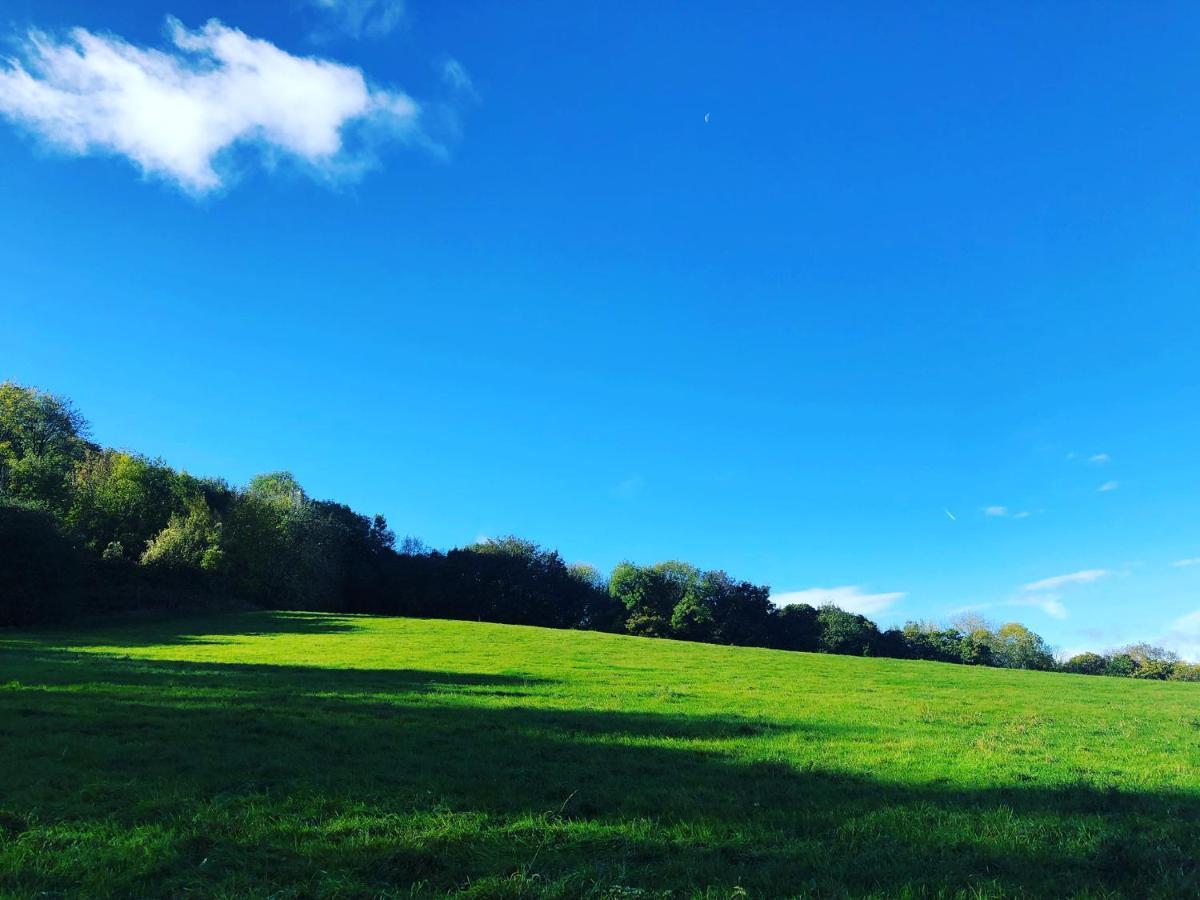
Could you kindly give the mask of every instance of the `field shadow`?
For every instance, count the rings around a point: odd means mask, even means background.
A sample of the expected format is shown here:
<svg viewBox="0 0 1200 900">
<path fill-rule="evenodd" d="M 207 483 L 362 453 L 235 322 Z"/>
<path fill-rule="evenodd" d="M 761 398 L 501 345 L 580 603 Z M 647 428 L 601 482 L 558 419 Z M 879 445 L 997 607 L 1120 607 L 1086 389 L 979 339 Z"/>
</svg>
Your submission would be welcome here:
<svg viewBox="0 0 1200 900">
<path fill-rule="evenodd" d="M 75 625 L 39 631 L 30 639 L 25 632 L 0 630 L 0 646 L 119 647 L 134 647 L 217 644 L 222 637 L 269 637 L 291 635 L 329 635 L 353 632 L 361 627 L 354 617 L 334 614 L 284 611 L 259 611 L 188 616 L 177 613 L 154 611 L 107 617 L 86 628 Z"/>
<path fill-rule="evenodd" d="M 671 886 L 683 895 L 712 886 L 742 885 L 753 895 L 935 894 L 974 890 L 989 895 L 1059 895 L 1072 892 L 1193 895 L 1200 889 L 1200 799 L 1193 795 L 1020 785 L 981 788 L 898 784 L 826 770 L 797 769 L 775 748 L 790 739 L 827 740 L 834 747 L 869 735 L 853 726 L 817 723 L 789 726 L 740 717 L 547 708 L 549 682 L 502 675 L 187 663 L 15 649 L 0 659 L 0 685 L 20 672 L 20 688 L 0 691 L 0 745 L 8 751 L 0 815 L 14 817 L 0 843 L 20 841 L 30 822 L 89 822 L 133 828 L 173 822 L 178 837 L 154 867 L 123 886 L 130 893 L 167 887 L 170 893 L 210 890 L 221 869 L 201 867 L 215 858 L 237 867 L 264 855 L 297 894 L 319 893 L 314 879 L 333 877 L 386 892 L 419 882 L 441 892 L 491 877 L 584 878 L 566 896 L 582 894 L 582 885 Z M 59 890 L 63 883 L 31 869 L 3 887 Z"/>
</svg>

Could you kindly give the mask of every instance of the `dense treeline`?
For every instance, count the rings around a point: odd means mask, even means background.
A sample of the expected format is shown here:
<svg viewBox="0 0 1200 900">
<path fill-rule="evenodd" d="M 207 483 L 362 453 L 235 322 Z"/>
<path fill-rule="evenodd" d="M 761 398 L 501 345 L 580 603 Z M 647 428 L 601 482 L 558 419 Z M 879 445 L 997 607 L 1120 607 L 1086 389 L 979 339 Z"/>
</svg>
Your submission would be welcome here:
<svg viewBox="0 0 1200 900">
<path fill-rule="evenodd" d="M 914 623 L 882 631 L 868 618 L 831 606 L 773 605 L 768 588 L 675 561 L 646 566 L 623 562 L 606 578 L 591 566 L 567 564 L 558 553 L 513 536 L 440 553 L 408 538 L 398 545 L 383 516 L 366 517 L 341 504 L 311 498 L 286 471 L 257 476 L 244 488 L 174 470 L 158 460 L 94 444 L 82 415 L 65 399 L 9 382 L 0 384 L 0 625 L 23 625 L 130 609 L 246 603 L 264 607 L 467 619 L 562 628 L 579 628 L 736 645 L 1112 675 L 1198 680 L 1200 670 L 1159 649 L 1140 644 L 1107 655 L 1081 654 L 1058 666 L 1043 639 L 1017 622 L 997 627 L 973 617 L 947 627 Z"/>
</svg>

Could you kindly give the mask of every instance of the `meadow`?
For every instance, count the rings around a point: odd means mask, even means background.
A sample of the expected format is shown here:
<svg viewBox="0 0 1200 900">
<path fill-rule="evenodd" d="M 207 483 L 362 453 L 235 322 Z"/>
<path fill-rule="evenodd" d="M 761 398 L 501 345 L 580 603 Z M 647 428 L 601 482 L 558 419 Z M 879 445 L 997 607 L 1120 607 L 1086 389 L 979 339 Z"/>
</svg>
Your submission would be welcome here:
<svg viewBox="0 0 1200 900">
<path fill-rule="evenodd" d="M 133 619 L 82 630 L 0 631 L 0 896 L 345 897 L 454 895 L 482 897 L 981 896 L 1195 896 L 1200 894 L 1200 685 L 801 653 L 480 623 L 254 611 L 195 617 Z"/>
</svg>

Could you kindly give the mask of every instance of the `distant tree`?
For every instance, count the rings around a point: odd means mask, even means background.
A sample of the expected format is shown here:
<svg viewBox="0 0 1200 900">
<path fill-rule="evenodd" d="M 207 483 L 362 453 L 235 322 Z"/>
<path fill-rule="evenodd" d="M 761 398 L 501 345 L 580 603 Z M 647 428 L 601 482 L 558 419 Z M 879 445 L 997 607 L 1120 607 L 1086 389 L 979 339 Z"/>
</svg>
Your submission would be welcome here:
<svg viewBox="0 0 1200 900">
<path fill-rule="evenodd" d="M 873 655 L 880 636 L 877 627 L 872 621 L 861 615 L 848 612 L 832 605 L 825 605 L 818 610 L 818 620 L 821 627 L 821 648 L 827 652 L 840 654 L 863 655 Z"/>
<path fill-rule="evenodd" d="M 1106 673 L 1108 666 L 1108 660 L 1102 655 L 1092 652 L 1084 652 L 1071 657 L 1063 663 L 1062 670 L 1069 673 L 1089 675 L 1102 675 Z"/>
<path fill-rule="evenodd" d="M 963 634 L 955 628 L 944 629 L 934 623 L 919 623 L 909 621 L 902 630 L 908 658 L 947 662 L 963 662 Z"/>
<path fill-rule="evenodd" d="M 0 384 L 0 497 L 41 505 L 54 510 L 59 510 L 67 497 L 69 474 L 92 446 L 87 439 L 88 429 L 87 422 L 68 400 L 6 380 Z"/>
<path fill-rule="evenodd" d="M 1106 666 L 1104 674 L 1111 676 L 1122 677 L 1130 677 L 1134 675 L 1137 667 L 1135 660 L 1129 654 L 1119 652 L 1109 655 L 1106 659 Z"/>
<path fill-rule="evenodd" d="M 1181 662 L 1177 662 L 1173 668 L 1171 676 L 1171 680 L 1194 682 L 1200 682 L 1200 664 L 1192 664 Z"/>
<path fill-rule="evenodd" d="M 810 605 L 801 603 L 785 605 L 776 611 L 771 627 L 772 631 L 772 646 L 782 649 L 798 651 L 815 652 L 821 649 L 821 624 L 818 618 L 818 610 Z"/>
<path fill-rule="evenodd" d="M 206 504 L 201 501 L 193 504 L 185 514 L 173 513 L 167 524 L 149 543 L 140 560 L 142 564 L 180 570 L 189 568 L 214 572 L 220 570 L 223 562 L 223 552 L 221 548 L 221 525 Z"/>
<path fill-rule="evenodd" d="M 140 557 L 147 545 L 167 524 L 173 514 L 185 512 L 189 501 L 199 498 L 199 491 L 193 479 L 176 472 L 160 462 L 120 451 L 106 450 L 88 453 L 72 472 L 69 494 L 63 516 L 65 524 L 79 535 L 86 546 L 99 553 L 111 543 L 118 542 L 132 559 Z"/>
<path fill-rule="evenodd" d="M 997 662 L 1003 667 L 1025 669 L 1050 670 L 1054 668 L 1053 654 L 1042 638 L 1020 623 L 1010 622 L 1000 627 L 996 634 L 996 643 L 994 651 Z"/>
<path fill-rule="evenodd" d="M 627 614 L 626 627 L 631 633 L 655 636 L 668 636 L 674 633 L 671 624 L 675 609 L 698 585 L 702 574 L 698 569 L 688 564 L 676 561 L 668 561 L 649 566 L 639 566 L 629 562 L 622 562 L 614 568 L 609 581 L 609 594 L 625 607 Z"/>
<path fill-rule="evenodd" d="M 959 661 L 964 664 L 989 666 L 994 665 L 993 656 L 993 642 L 990 635 L 977 630 L 967 633 L 963 633 L 959 642 L 960 652 Z"/>
<path fill-rule="evenodd" d="M 1180 661 L 1178 655 L 1163 648 L 1144 643 L 1136 643 L 1126 647 L 1120 652 L 1131 659 L 1134 664 L 1133 677 L 1154 680 L 1166 680 L 1172 677 L 1175 665 Z"/>
<path fill-rule="evenodd" d="M 608 578 L 592 565 L 584 563 L 568 564 L 568 574 L 576 589 L 582 592 L 585 599 L 582 616 L 578 626 L 585 629 L 610 632 L 623 631 L 626 613 L 624 605 L 610 595 L 608 588 Z"/>
<path fill-rule="evenodd" d="M 911 658 L 908 644 L 904 631 L 896 627 L 891 627 L 882 632 L 876 644 L 874 655 L 887 658 L 906 659 Z"/>
</svg>

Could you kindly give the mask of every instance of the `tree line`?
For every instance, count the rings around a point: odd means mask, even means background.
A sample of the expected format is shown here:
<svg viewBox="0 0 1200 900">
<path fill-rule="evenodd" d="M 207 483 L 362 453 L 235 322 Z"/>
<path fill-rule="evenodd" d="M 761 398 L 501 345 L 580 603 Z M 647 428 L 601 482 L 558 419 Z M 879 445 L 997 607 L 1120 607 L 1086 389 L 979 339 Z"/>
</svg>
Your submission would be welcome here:
<svg viewBox="0 0 1200 900">
<path fill-rule="evenodd" d="M 646 566 L 622 561 L 607 577 L 589 565 L 567 563 L 558 552 L 512 536 L 442 552 L 409 537 L 399 542 L 382 515 L 367 517 L 338 502 L 311 498 L 292 475 L 283 471 L 257 476 L 243 487 L 215 478 L 199 478 L 138 454 L 99 446 L 90 439 L 87 421 L 67 399 L 11 382 L 0 383 L 0 625 L 28 625 L 130 610 L 247 604 L 271 608 L 433 617 L 604 631 L 732 645 L 1160 679 L 1200 680 L 1200 666 L 1186 664 L 1165 650 L 1141 644 L 1104 654 L 1084 653 L 1059 664 L 1042 638 L 1018 622 L 996 626 L 973 615 L 946 626 L 918 622 L 881 630 L 870 618 L 832 606 L 773 605 L 768 588 L 674 560 Z"/>
</svg>

